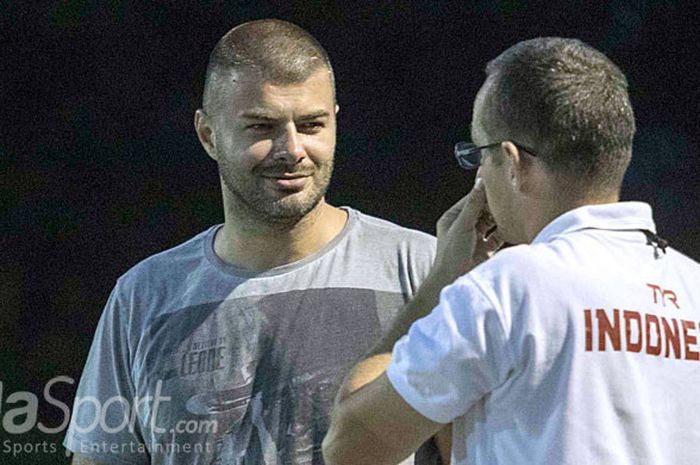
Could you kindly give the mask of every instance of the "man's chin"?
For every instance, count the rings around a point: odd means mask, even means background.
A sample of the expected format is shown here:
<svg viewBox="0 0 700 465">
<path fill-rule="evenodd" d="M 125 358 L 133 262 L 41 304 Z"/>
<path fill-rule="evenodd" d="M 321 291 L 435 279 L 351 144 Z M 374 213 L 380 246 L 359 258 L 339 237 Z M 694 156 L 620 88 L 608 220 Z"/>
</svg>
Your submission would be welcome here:
<svg viewBox="0 0 700 465">
<path fill-rule="evenodd" d="M 272 221 L 282 223 L 298 222 L 310 213 L 320 204 L 322 197 L 313 199 L 303 198 L 298 198 L 298 194 L 293 194 L 274 201 L 265 206 L 264 213 L 267 218 Z"/>
<path fill-rule="evenodd" d="M 265 186 L 258 186 L 257 192 L 252 189 L 247 190 L 250 194 L 246 195 L 239 190 L 228 189 L 236 203 L 243 207 L 251 216 L 259 221 L 281 225 L 293 225 L 300 221 L 315 209 L 323 199 L 325 188 L 322 192 L 317 189 L 309 188 L 299 192 L 286 193 L 282 191 L 265 189 Z"/>
</svg>

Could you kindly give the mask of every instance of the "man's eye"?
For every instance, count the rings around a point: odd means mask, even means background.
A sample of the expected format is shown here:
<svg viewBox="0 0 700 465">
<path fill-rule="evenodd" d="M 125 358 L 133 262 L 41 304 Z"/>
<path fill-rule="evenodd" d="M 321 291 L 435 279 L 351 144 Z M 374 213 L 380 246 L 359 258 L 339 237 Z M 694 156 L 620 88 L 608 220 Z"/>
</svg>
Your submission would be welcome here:
<svg viewBox="0 0 700 465">
<path fill-rule="evenodd" d="M 251 124 L 246 126 L 246 130 L 247 129 L 254 131 L 266 131 L 271 129 L 273 125 L 266 123 L 254 123 L 256 124 Z"/>
<path fill-rule="evenodd" d="M 321 122 L 305 122 L 307 123 L 303 123 L 298 126 L 298 130 L 300 130 L 308 132 L 313 132 L 318 131 L 324 127 L 325 125 Z"/>
</svg>

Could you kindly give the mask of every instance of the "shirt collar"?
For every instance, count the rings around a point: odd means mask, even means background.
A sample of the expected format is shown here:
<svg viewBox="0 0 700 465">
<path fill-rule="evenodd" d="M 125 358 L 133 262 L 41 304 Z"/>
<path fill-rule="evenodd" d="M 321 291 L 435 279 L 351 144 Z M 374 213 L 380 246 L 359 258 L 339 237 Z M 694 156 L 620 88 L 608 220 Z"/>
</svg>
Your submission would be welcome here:
<svg viewBox="0 0 700 465">
<path fill-rule="evenodd" d="M 532 243 L 541 243 L 551 241 L 555 236 L 585 229 L 618 230 L 648 230 L 655 234 L 656 230 L 651 208 L 648 204 L 641 202 L 618 202 L 607 204 L 583 206 L 564 213 L 552 221 L 539 232 Z"/>
</svg>

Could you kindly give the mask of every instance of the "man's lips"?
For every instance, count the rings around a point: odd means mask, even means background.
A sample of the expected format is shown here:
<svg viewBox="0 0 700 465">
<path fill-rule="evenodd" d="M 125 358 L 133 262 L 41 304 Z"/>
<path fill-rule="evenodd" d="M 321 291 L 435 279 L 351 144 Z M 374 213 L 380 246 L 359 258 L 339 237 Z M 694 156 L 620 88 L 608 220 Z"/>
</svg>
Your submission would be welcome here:
<svg viewBox="0 0 700 465">
<path fill-rule="evenodd" d="M 267 178 L 282 179 L 293 179 L 312 176 L 311 175 L 311 173 L 283 173 L 279 174 L 264 174 L 261 176 Z"/>
<path fill-rule="evenodd" d="M 306 184 L 311 175 L 309 174 L 293 173 L 295 174 L 266 174 L 261 176 L 268 182 L 277 188 L 285 190 L 301 190 Z"/>
</svg>

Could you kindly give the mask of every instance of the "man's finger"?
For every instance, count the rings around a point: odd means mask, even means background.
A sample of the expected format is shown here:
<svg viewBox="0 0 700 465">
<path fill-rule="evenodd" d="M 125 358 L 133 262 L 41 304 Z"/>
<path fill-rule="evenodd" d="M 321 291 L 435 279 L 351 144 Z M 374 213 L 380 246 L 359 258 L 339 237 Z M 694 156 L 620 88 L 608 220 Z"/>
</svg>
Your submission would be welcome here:
<svg viewBox="0 0 700 465">
<path fill-rule="evenodd" d="M 457 218 L 462 211 L 466 202 L 468 198 L 469 194 L 463 197 L 446 211 L 442 215 L 439 219 L 437 223 L 437 230 L 439 235 L 444 231 L 448 230 Z"/>
<path fill-rule="evenodd" d="M 443 230 L 448 230 L 457 219 L 460 218 L 460 222 L 466 224 L 467 227 L 474 227 L 486 206 L 486 199 L 485 192 L 481 178 L 477 178 L 474 186 L 470 192 L 451 207 L 442 215 L 437 224 L 438 234 Z"/>
<path fill-rule="evenodd" d="M 475 227 L 486 208 L 486 198 L 484 186 L 481 178 L 477 178 L 474 187 L 465 198 L 465 203 L 459 215 L 460 221 L 469 228 Z"/>
</svg>

